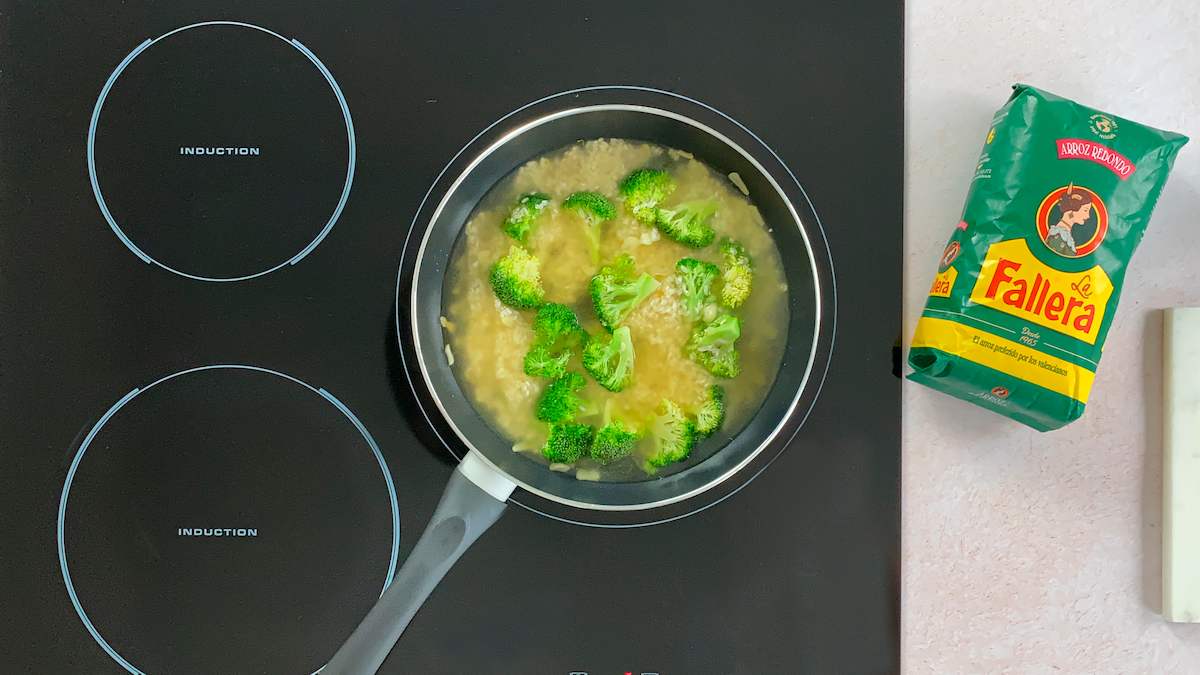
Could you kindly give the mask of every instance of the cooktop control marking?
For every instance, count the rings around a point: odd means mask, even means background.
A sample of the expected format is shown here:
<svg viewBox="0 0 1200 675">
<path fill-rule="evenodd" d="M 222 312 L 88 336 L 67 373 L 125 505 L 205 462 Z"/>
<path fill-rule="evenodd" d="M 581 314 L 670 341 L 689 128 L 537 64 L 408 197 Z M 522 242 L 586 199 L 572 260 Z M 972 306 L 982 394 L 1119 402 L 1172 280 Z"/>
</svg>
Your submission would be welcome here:
<svg viewBox="0 0 1200 675">
<path fill-rule="evenodd" d="M 258 528 L 177 528 L 177 536 L 184 537 L 258 537 Z"/>
<path fill-rule="evenodd" d="M 185 146 L 179 146 L 179 155 L 205 156 L 203 155 L 228 156 L 261 156 L 261 148 L 257 147 Z"/>
<path fill-rule="evenodd" d="M 165 382 L 195 373 L 218 370 L 249 371 L 267 374 L 298 385 L 328 402 L 348 421 L 369 447 L 384 480 L 389 502 L 392 533 L 388 566 L 380 595 L 392 584 L 398 563 L 400 526 L 397 494 L 390 470 L 377 443 L 359 419 L 339 400 L 327 391 L 280 372 L 255 366 L 235 364 L 219 364 L 193 368 L 165 376 L 144 387 L 134 389 L 122 397 L 105 412 L 85 436 L 68 469 L 61 495 L 57 515 L 57 550 L 61 574 L 72 605 L 88 632 L 108 656 L 130 673 L 144 675 L 144 671 L 122 656 L 105 638 L 84 609 L 74 584 L 67 556 L 65 531 L 68 505 L 72 487 L 84 457 L 101 431 L 115 415 L 140 395 Z M 194 523 L 199 526 L 175 527 L 174 537 L 178 538 L 223 539 L 252 539 L 266 535 L 257 527 L 251 527 L 251 523 Z M 107 448 L 101 443 L 97 452 L 102 452 Z"/>
<path fill-rule="evenodd" d="M 118 65 L 106 81 L 96 102 L 89 124 L 86 147 L 88 171 L 93 193 L 103 217 L 120 241 L 136 256 L 144 262 L 155 265 L 175 274 L 199 281 L 214 282 L 231 282 L 252 279 L 297 263 L 315 249 L 329 233 L 342 214 L 352 187 L 357 153 L 354 126 L 345 96 L 331 72 L 313 52 L 296 39 L 289 39 L 269 29 L 249 23 L 233 21 L 207 21 L 184 26 L 143 42 L 131 51 Z M 303 55 L 320 73 L 335 96 L 343 117 L 347 138 L 347 163 L 343 188 L 331 215 L 316 236 L 296 254 L 284 261 L 261 271 L 235 276 L 207 276 L 181 270 L 153 257 L 135 243 L 122 228 L 111 211 L 102 191 L 96 167 L 95 150 L 97 130 L 105 102 L 117 80 L 135 58 L 155 44 L 184 31 L 211 26 L 233 26 L 259 31 L 282 41 Z M 250 146 L 180 146 L 178 155 L 255 157 L 261 155 L 261 148 Z"/>
</svg>

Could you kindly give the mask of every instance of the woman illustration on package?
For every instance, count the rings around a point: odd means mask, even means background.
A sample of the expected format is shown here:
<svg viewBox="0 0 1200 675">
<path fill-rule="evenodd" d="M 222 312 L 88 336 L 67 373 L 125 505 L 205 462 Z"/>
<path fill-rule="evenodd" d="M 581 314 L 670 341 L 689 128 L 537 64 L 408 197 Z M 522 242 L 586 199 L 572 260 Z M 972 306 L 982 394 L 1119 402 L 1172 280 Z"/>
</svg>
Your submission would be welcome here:
<svg viewBox="0 0 1200 675">
<path fill-rule="evenodd" d="M 1061 214 L 1058 222 L 1049 228 L 1045 240 L 1047 245 L 1053 250 L 1062 255 L 1069 256 L 1077 255 L 1077 245 L 1072 232 L 1073 228 L 1088 221 L 1093 209 L 1093 202 L 1090 194 L 1081 190 L 1076 190 L 1072 184 L 1060 198 L 1057 205 Z"/>
</svg>

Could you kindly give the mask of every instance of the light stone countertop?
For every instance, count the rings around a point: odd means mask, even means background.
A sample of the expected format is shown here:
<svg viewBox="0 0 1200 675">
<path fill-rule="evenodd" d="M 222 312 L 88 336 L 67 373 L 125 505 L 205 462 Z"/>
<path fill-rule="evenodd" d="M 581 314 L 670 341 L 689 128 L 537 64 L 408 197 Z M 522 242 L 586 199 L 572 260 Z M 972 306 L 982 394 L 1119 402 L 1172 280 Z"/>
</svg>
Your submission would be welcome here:
<svg viewBox="0 0 1200 675">
<path fill-rule="evenodd" d="M 1021 0 L 981 3 L 940 0 L 909 0 L 907 11 L 906 95 L 905 342 L 910 339 L 940 254 L 961 211 L 970 177 L 993 111 L 1007 99 L 1010 83 L 1025 82 L 1127 118 L 1193 138 L 1183 149 L 1130 269 L 1085 417 L 1060 431 L 1043 434 L 911 382 L 904 383 L 902 649 L 905 673 L 1200 673 L 1200 625 L 1169 624 L 1158 615 L 1161 587 L 1161 308 L 1200 303 L 1200 2 L 1185 0 L 1150 2 Z"/>
</svg>

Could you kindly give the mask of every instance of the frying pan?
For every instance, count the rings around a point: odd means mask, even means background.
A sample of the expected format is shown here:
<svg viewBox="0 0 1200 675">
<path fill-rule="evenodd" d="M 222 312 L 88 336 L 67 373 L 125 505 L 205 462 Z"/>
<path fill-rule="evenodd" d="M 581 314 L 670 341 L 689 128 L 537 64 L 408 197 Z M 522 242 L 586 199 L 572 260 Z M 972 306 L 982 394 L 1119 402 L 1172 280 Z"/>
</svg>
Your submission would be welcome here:
<svg viewBox="0 0 1200 675">
<path fill-rule="evenodd" d="M 522 107 L 485 129 L 451 160 L 423 200 L 406 241 L 397 284 L 396 307 L 397 332 L 408 378 L 421 413 L 448 449 L 460 460 L 430 521 L 391 585 L 322 671 L 339 675 L 375 673 L 426 598 L 456 560 L 512 503 L 560 520 L 601 527 L 629 527 L 663 522 L 688 515 L 728 497 L 763 470 L 794 435 L 808 413 L 824 379 L 833 339 L 835 308 L 832 265 L 822 228 L 804 191 L 777 155 L 749 130 L 714 108 L 680 95 L 647 88 L 618 86 L 581 89 L 550 96 Z M 633 482 L 588 482 L 549 469 L 511 449 L 511 443 L 490 427 L 469 402 L 444 357 L 445 340 L 440 322 L 445 277 L 453 247 L 471 212 L 493 185 L 528 160 L 581 139 L 634 138 L 684 150 L 724 174 L 738 173 L 769 227 L 781 254 L 789 295 L 787 338 L 780 369 L 761 407 L 738 434 L 706 457 L 703 444 L 680 470 L 656 479 Z"/>
</svg>

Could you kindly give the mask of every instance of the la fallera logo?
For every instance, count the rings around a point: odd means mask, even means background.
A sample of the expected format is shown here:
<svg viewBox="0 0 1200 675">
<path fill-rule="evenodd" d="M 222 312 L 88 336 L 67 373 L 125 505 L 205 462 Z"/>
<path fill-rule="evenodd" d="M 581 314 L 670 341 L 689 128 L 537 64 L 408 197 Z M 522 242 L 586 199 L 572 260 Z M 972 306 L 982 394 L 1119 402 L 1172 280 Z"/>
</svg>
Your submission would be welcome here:
<svg viewBox="0 0 1200 675">
<path fill-rule="evenodd" d="M 1102 242 L 1107 232 L 1109 221 L 1108 211 L 1102 199 L 1092 190 L 1072 183 L 1051 191 L 1041 202 L 1035 216 L 1038 235 L 1043 244 L 1057 255 L 1068 258 L 1081 258 L 1094 252 Z"/>
<path fill-rule="evenodd" d="M 961 251 L 961 245 L 958 241 L 953 241 L 947 245 L 939 262 L 939 272 L 944 272 L 957 258 Z"/>
<path fill-rule="evenodd" d="M 980 272 L 970 296 L 971 301 L 1015 317 L 1027 322 L 1045 327 L 1090 344 L 1095 344 L 1113 288 L 1111 281 L 1098 264 L 1077 272 L 1068 272 L 1045 263 L 1031 251 L 1029 242 L 1023 238 L 1003 241 L 990 245 L 980 268 Z"/>
</svg>

